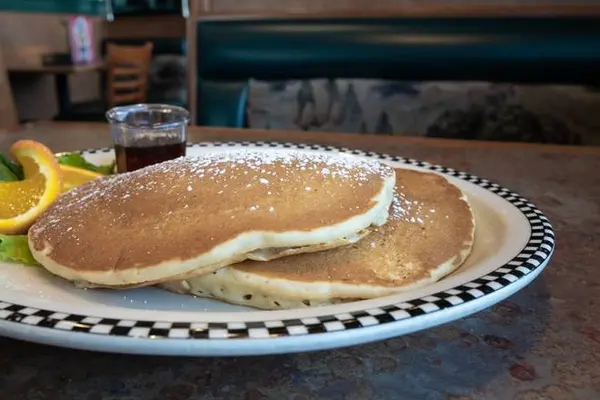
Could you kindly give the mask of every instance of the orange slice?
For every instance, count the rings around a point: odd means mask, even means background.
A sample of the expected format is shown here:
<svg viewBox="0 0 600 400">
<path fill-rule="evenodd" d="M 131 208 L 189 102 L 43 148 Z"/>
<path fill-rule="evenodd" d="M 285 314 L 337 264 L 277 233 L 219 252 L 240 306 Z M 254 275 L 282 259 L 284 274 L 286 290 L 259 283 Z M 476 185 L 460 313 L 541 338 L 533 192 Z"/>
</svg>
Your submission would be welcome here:
<svg viewBox="0 0 600 400">
<path fill-rule="evenodd" d="M 31 140 L 19 140 L 12 145 L 10 149 L 11 155 L 23 166 L 24 179 L 20 181 L 0 182 L 0 234 L 14 234 L 25 233 L 41 213 L 46 210 L 61 193 L 62 175 L 58 162 L 51 150 L 42 144 Z"/>
<path fill-rule="evenodd" d="M 90 181 L 105 176 L 99 173 L 80 168 L 62 164 L 60 164 L 60 168 L 62 172 L 63 181 L 62 182 L 62 192 L 65 192 L 73 188 L 81 185 Z"/>
</svg>

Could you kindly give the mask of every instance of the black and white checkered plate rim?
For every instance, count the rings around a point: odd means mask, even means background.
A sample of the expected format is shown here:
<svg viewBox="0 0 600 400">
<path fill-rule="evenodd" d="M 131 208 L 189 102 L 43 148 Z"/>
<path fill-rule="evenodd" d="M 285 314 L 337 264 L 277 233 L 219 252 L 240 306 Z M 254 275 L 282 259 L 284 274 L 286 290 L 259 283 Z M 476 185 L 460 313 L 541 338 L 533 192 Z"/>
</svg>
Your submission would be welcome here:
<svg viewBox="0 0 600 400">
<path fill-rule="evenodd" d="M 359 329 L 366 327 L 391 323 L 433 313 L 475 300 L 513 284 L 541 266 L 552 253 L 555 245 L 555 237 L 550 223 L 540 210 L 521 196 L 485 179 L 452 169 L 412 159 L 365 151 L 312 144 L 301 144 L 285 142 L 205 142 L 188 144 L 188 147 L 233 147 L 238 146 L 272 148 L 290 148 L 345 153 L 415 166 L 458 178 L 477 185 L 499 196 L 520 210 L 530 225 L 531 233 L 526 244 L 519 254 L 492 272 L 459 286 L 421 298 L 371 309 L 308 318 L 267 320 L 258 322 L 205 322 L 201 323 L 140 320 L 126 320 L 64 313 L 0 301 L 0 320 L 34 327 L 109 336 L 160 339 L 187 339 L 191 340 L 272 338 Z M 81 154 L 94 154 L 110 152 L 111 148 L 82 150 Z"/>
</svg>

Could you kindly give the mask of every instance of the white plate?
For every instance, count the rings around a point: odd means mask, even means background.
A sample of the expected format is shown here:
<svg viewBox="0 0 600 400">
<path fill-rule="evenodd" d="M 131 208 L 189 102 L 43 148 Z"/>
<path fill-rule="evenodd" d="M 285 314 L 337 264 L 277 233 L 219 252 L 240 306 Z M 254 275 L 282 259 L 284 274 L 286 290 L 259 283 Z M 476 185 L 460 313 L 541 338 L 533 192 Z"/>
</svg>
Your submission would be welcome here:
<svg viewBox="0 0 600 400">
<path fill-rule="evenodd" d="M 379 159 L 394 166 L 437 172 L 445 175 L 465 192 L 474 210 L 477 227 L 473 252 L 462 267 L 441 281 L 421 289 L 380 298 L 337 305 L 282 311 L 260 311 L 210 300 L 189 297 L 151 288 L 124 291 L 80 290 L 38 268 L 30 268 L 0 262 L 0 335 L 52 345 L 100 351 L 141 354 L 210 356 L 219 355 L 250 355 L 284 353 L 332 348 L 370 342 L 421 330 L 463 317 L 490 306 L 508 297 L 531 282 L 547 264 L 554 250 L 554 233 L 546 217 L 533 205 L 518 195 L 484 179 L 443 167 L 403 158 L 338 148 L 286 143 L 228 143 L 189 144 L 187 155 L 197 155 L 217 149 L 221 151 L 243 147 L 259 147 L 279 151 L 285 148 L 298 148 L 307 151 L 343 152 Z M 93 162 L 109 162 L 115 157 L 111 149 L 85 150 L 84 155 Z"/>
</svg>

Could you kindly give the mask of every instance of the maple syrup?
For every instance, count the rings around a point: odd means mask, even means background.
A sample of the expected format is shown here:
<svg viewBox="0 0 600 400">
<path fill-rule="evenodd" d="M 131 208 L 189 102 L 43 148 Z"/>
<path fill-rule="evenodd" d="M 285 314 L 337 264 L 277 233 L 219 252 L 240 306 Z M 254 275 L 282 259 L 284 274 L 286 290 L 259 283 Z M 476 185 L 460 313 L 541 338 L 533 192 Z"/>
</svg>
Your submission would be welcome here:
<svg viewBox="0 0 600 400">
<path fill-rule="evenodd" d="M 177 143 L 168 143 L 164 144 L 158 143 L 144 143 L 128 146 L 115 144 L 115 151 L 117 167 L 118 172 L 130 172 L 150 165 L 155 164 L 183 156 L 185 156 L 186 148 L 186 142 L 179 142 Z"/>
<path fill-rule="evenodd" d="M 154 164 L 185 156 L 186 150 L 187 125 L 189 121 L 189 112 L 183 108 L 165 104 L 136 104 L 115 107 L 106 112 L 106 117 L 109 122 L 111 135 L 113 139 L 118 173 L 129 172 Z"/>
</svg>

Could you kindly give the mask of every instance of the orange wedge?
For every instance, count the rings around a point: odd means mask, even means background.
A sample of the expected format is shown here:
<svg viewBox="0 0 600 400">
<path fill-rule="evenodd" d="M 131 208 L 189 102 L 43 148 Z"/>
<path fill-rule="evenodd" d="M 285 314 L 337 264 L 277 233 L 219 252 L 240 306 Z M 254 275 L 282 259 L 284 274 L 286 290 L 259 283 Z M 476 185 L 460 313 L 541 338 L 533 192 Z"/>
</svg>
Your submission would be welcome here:
<svg viewBox="0 0 600 400">
<path fill-rule="evenodd" d="M 0 182 L 0 234 L 16 234 L 25 233 L 41 213 L 46 210 L 61 193 L 62 181 L 62 174 L 58 163 L 52 151 L 42 144 L 31 140 L 20 140 L 11 145 L 10 152 L 23 168 L 24 179 L 20 181 Z"/>
<path fill-rule="evenodd" d="M 90 181 L 105 176 L 99 173 L 80 168 L 62 164 L 60 164 L 60 168 L 62 172 L 63 181 L 62 182 L 62 192 L 65 192 L 73 188 L 81 185 Z"/>
</svg>

